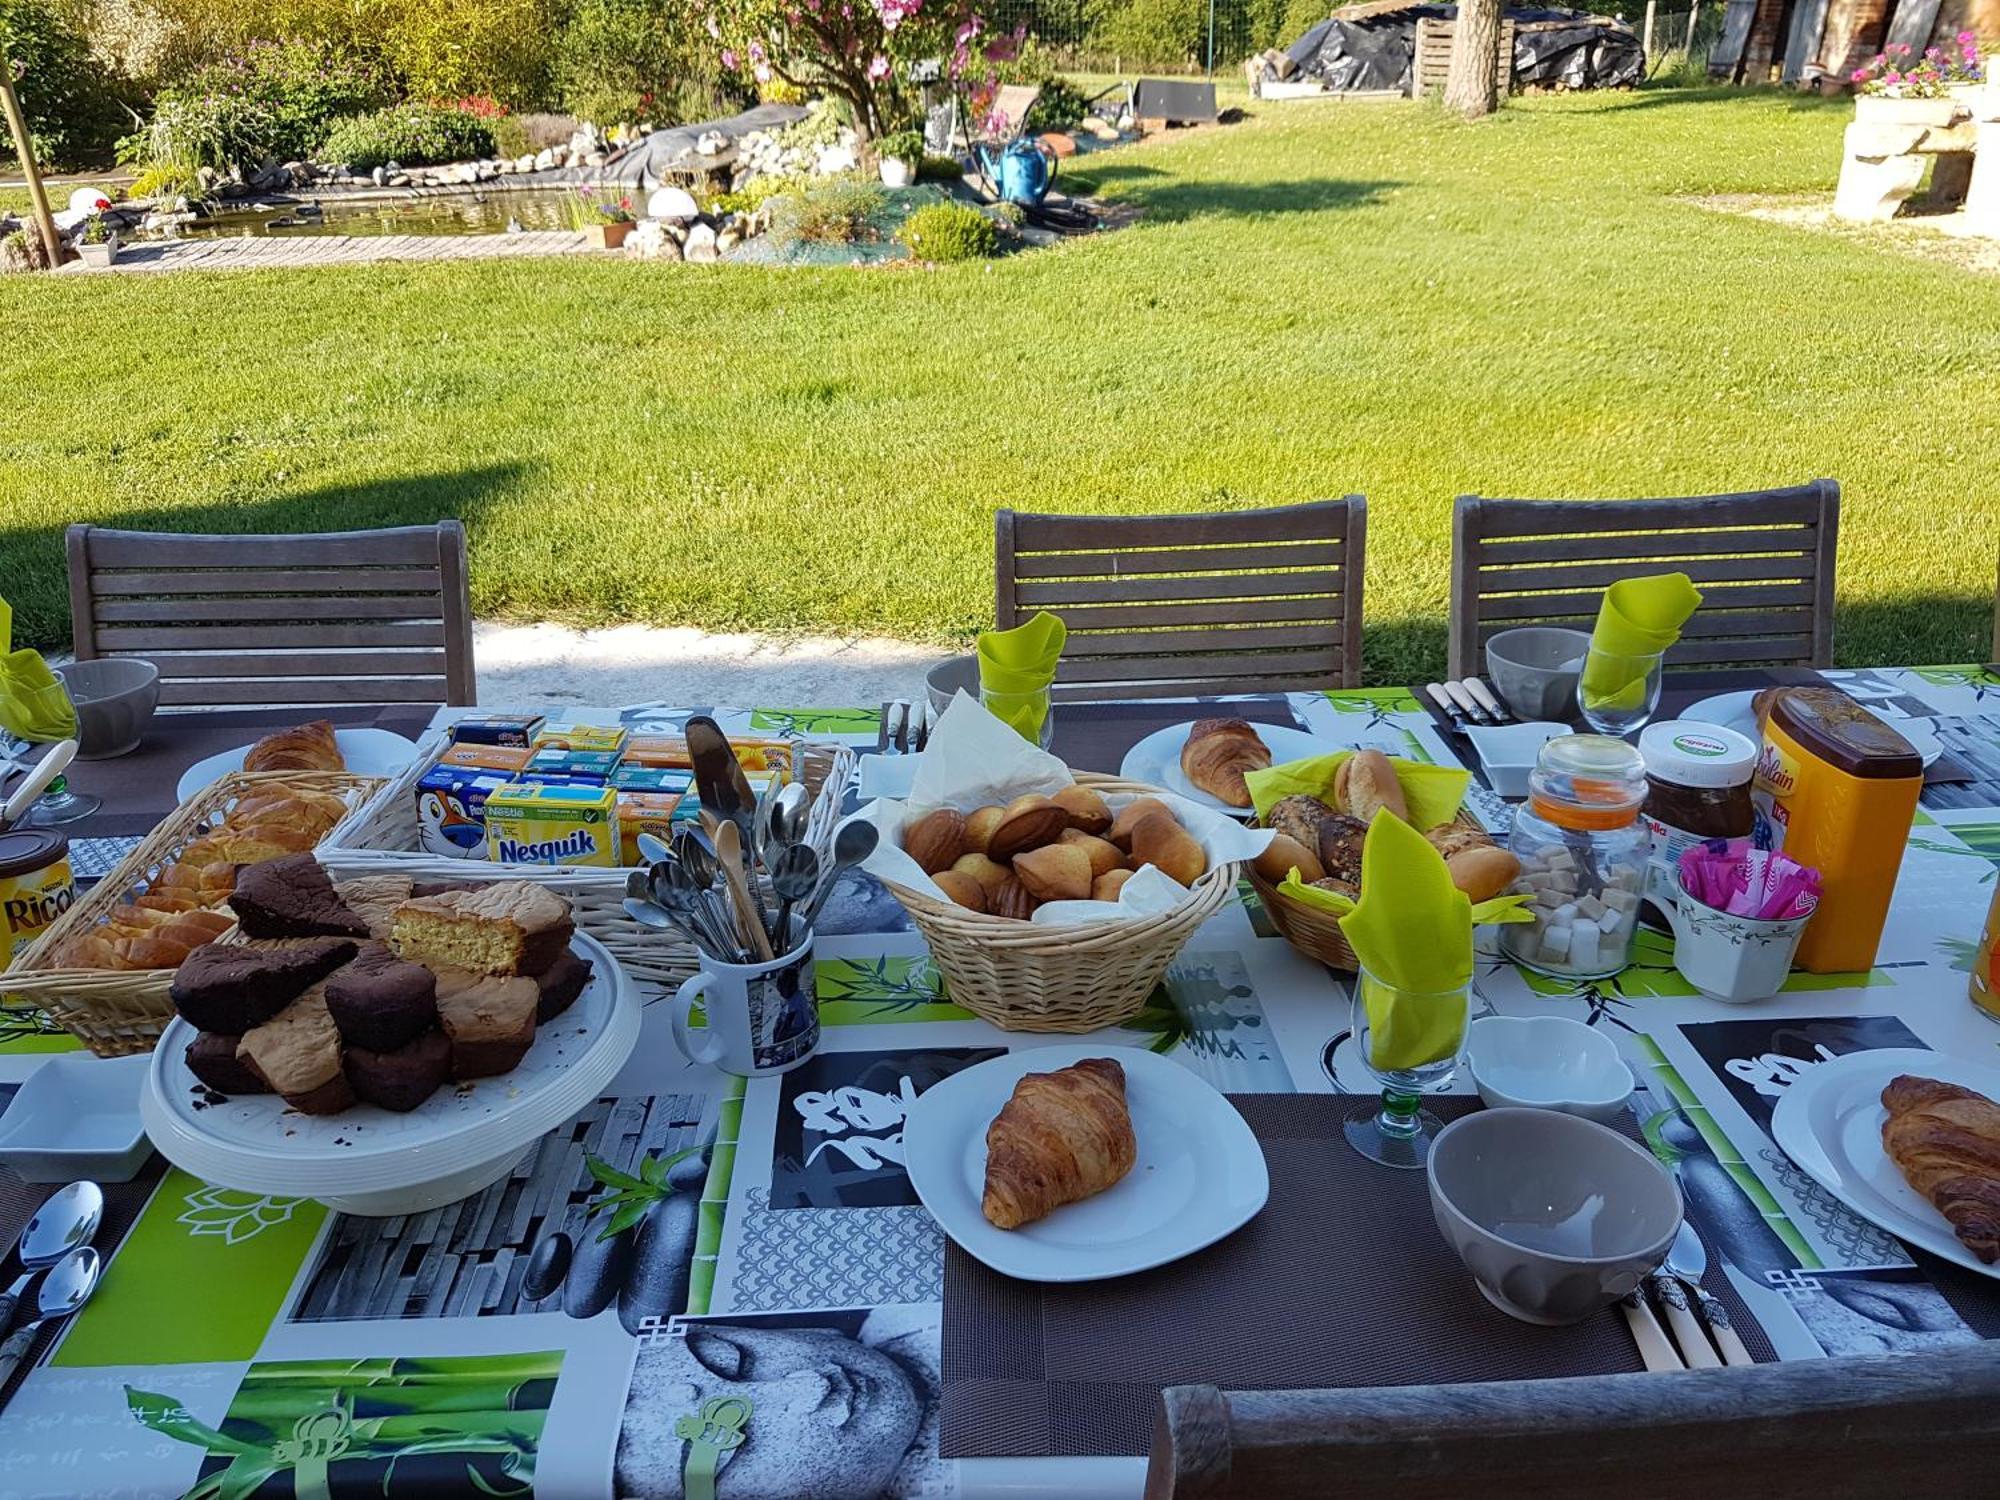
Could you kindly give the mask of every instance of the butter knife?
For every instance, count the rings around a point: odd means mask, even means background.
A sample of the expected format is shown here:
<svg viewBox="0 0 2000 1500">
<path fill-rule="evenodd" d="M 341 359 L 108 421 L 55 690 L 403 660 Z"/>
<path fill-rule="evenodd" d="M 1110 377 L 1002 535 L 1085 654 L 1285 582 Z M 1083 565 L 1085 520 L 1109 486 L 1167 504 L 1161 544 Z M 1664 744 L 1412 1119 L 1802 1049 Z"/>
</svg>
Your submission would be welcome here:
<svg viewBox="0 0 2000 1500">
<path fill-rule="evenodd" d="M 734 822 L 746 840 L 752 832 L 748 825 L 756 798 L 729 742 L 714 718 L 699 714 L 686 720 L 684 732 L 700 805 L 719 819 Z"/>
</svg>

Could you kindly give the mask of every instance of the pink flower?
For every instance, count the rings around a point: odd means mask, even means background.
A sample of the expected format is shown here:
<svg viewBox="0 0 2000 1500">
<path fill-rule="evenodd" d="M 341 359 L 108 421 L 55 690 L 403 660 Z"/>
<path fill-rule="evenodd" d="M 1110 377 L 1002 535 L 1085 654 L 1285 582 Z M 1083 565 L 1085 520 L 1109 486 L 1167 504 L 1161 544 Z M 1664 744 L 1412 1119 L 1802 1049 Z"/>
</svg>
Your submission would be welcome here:
<svg viewBox="0 0 2000 1500">
<path fill-rule="evenodd" d="M 878 53 L 872 57 L 867 69 L 867 76 L 872 80 L 879 80 L 887 76 L 891 69 L 890 60 L 885 56 Z"/>
<path fill-rule="evenodd" d="M 1850 76 L 1850 81 L 1857 83 L 1865 82 L 1869 76 L 1869 70 L 1864 67 L 1853 70 Z"/>
<path fill-rule="evenodd" d="M 766 55 L 762 44 L 754 39 L 748 43 L 748 54 L 754 63 L 764 61 Z"/>
<path fill-rule="evenodd" d="M 1903 76 L 1900 72 L 1894 71 L 1890 71 L 1884 75 L 1884 82 L 1890 84 L 1900 84 L 1903 80 Z"/>
<path fill-rule="evenodd" d="M 738 69 L 738 58 L 734 49 L 724 48 L 721 54 L 721 60 L 724 67 L 729 70 L 734 71 Z"/>
<path fill-rule="evenodd" d="M 1958 32 L 1955 39 L 1963 46 L 1969 48 L 1975 44 L 1977 39 L 1975 33 L 1969 30 Z"/>
</svg>

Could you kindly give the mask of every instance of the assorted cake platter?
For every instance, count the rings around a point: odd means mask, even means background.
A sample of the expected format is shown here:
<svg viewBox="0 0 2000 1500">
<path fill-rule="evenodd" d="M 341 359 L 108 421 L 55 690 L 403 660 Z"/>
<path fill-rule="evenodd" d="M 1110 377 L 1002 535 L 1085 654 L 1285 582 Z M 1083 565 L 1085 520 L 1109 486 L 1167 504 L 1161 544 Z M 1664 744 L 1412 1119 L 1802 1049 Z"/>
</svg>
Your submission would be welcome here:
<svg viewBox="0 0 2000 1500">
<path fill-rule="evenodd" d="M 592 964 L 591 978 L 570 1009 L 538 1029 L 528 1053 L 512 1071 L 439 1090 L 407 1114 L 363 1104 L 329 1115 L 300 1114 L 275 1095 L 218 1096 L 190 1072 L 183 1054 L 197 1032 L 181 1018 L 172 1022 L 154 1051 L 140 1103 L 144 1125 L 155 1146 L 175 1165 L 209 1182 L 248 1192 L 315 1198 L 340 1211 L 373 1217 L 418 1212 L 465 1197 L 504 1176 L 535 1142 L 597 1097 L 625 1063 L 639 1037 L 642 1010 L 636 993 L 614 957 L 598 941 L 579 931 L 571 940 L 574 952 Z"/>
</svg>

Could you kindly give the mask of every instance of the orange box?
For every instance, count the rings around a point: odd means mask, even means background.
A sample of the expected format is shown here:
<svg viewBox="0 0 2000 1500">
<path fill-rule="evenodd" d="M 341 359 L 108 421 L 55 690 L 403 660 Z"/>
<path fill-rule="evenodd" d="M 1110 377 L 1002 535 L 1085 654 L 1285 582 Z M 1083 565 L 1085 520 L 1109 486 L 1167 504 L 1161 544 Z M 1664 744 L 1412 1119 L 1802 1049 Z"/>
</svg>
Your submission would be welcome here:
<svg viewBox="0 0 2000 1500">
<path fill-rule="evenodd" d="M 664 842 L 670 839 L 675 820 L 685 821 L 697 815 L 698 802 L 693 792 L 673 793 L 621 791 L 615 794 L 621 840 L 621 862 L 628 867 L 647 863 L 638 850 L 637 838 L 642 833 L 648 833 Z"/>
<path fill-rule="evenodd" d="M 517 772 L 525 769 L 533 752 L 530 748 L 471 743 L 452 745 L 440 757 L 437 764 L 461 769 Z"/>
</svg>

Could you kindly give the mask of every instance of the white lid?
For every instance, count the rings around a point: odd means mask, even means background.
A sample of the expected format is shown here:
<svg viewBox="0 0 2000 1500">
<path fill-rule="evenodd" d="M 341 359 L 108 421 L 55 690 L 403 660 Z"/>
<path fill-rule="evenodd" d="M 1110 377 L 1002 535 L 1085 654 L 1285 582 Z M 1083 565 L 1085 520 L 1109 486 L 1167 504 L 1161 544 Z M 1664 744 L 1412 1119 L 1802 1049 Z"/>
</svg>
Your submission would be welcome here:
<svg viewBox="0 0 2000 1500">
<path fill-rule="evenodd" d="M 1651 724 L 1641 732 L 1638 744 L 1649 774 L 1671 783 L 1698 788 L 1725 788 L 1749 781 L 1758 759 L 1758 746 L 1743 734 L 1728 727 L 1694 721 L 1676 720 Z"/>
</svg>

